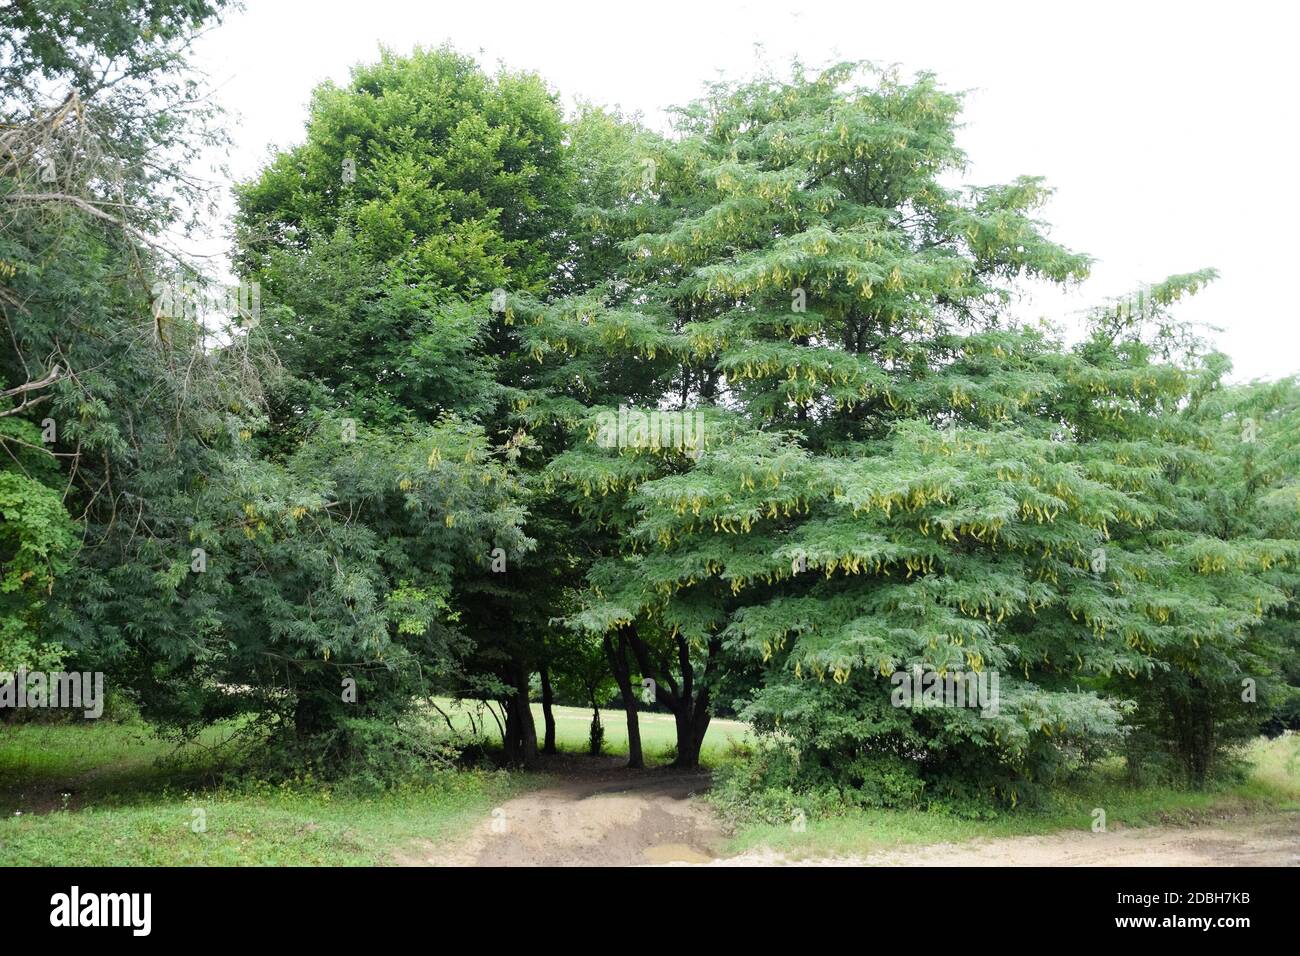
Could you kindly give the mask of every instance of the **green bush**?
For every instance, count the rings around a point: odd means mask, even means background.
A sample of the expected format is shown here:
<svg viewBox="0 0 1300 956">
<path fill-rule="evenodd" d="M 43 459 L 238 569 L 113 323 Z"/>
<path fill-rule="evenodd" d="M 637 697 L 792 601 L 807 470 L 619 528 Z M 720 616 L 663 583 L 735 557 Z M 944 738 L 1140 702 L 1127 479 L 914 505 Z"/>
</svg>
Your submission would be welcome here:
<svg viewBox="0 0 1300 956">
<path fill-rule="evenodd" d="M 788 823 L 800 813 L 809 818 L 829 816 L 846 810 L 868 808 L 916 808 L 923 805 L 926 785 L 915 766 L 893 755 L 861 755 L 833 771 L 825 765 L 803 761 L 794 749 L 782 743 L 767 742 L 748 747 L 748 756 L 726 762 L 716 770 L 711 798 L 724 814 L 732 819 L 780 824 Z"/>
</svg>

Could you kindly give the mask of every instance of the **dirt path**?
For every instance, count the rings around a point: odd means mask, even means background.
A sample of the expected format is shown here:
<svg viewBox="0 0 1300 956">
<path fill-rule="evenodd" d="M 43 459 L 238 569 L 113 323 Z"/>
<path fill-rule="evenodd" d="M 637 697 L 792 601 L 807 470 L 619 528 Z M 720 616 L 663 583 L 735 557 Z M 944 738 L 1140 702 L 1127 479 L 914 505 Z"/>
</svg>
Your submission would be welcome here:
<svg viewBox="0 0 1300 956">
<path fill-rule="evenodd" d="M 618 757 L 594 764 L 583 757 L 574 762 L 561 757 L 548 764 L 548 771 L 557 769 L 564 780 L 560 785 L 532 792 L 503 803 L 457 844 L 440 848 L 424 840 L 396 856 L 399 865 L 565 866 L 570 865 L 622 866 L 661 863 L 707 863 L 717 858 L 725 837 L 708 806 L 692 797 L 709 788 L 708 774 L 663 770 L 627 771 Z"/>
<path fill-rule="evenodd" d="M 947 866 L 1135 866 L 1169 867 L 1300 866 L 1300 812 L 1261 814 L 1185 827 L 1151 827 L 1094 833 L 1089 830 L 1063 832 L 1044 836 L 1006 838 L 895 848 L 854 858 L 789 861 L 769 850 L 748 851 L 732 858 L 715 860 L 713 865 L 736 866 L 788 865 Z"/>
<path fill-rule="evenodd" d="M 504 802 L 459 842 L 441 847 L 422 840 L 394 856 L 399 865 L 562 866 L 684 865 L 747 866 L 794 865 L 957 866 L 1295 866 L 1300 865 L 1300 812 L 1274 813 L 1237 817 L 1188 827 L 1112 828 L 1107 834 L 1081 830 L 1042 836 L 1006 838 L 894 848 L 854 858 L 790 859 L 768 849 L 751 850 L 733 857 L 722 857 L 725 831 L 705 802 L 696 798 L 710 784 L 708 774 L 666 770 L 627 771 L 616 757 L 596 764 L 584 758 L 560 758 L 547 769 L 557 770 L 562 783 Z"/>
</svg>

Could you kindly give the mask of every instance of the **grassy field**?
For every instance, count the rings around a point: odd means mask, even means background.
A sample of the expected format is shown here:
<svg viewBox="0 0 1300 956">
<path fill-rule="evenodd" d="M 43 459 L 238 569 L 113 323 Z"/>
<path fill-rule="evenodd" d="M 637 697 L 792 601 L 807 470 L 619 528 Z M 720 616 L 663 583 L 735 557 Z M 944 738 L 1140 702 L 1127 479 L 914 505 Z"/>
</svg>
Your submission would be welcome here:
<svg viewBox="0 0 1300 956">
<path fill-rule="evenodd" d="M 464 830 L 512 795 L 548 783 L 544 776 L 484 770 L 431 773 L 428 780 L 398 791 L 371 795 L 350 794 L 308 779 L 277 787 L 255 781 L 212 786 L 210 752 L 230 731 L 216 728 L 182 752 L 151 735 L 145 726 L 102 721 L 85 724 L 31 724 L 0 727 L 0 865 L 244 865 L 364 865 L 388 862 L 392 850 L 416 839 L 445 840 Z M 647 758 L 651 763 L 668 760 L 674 739 L 672 716 L 644 713 L 640 725 Z M 586 750 L 591 712 L 581 708 L 556 707 L 557 744 L 566 751 Z M 744 738 L 748 728 L 736 721 L 713 721 L 703 759 L 718 759 L 732 740 Z M 606 753 L 626 753 L 626 725 L 622 711 L 605 711 Z M 437 703 L 467 737 L 470 730 L 469 707 L 444 700 Z M 486 717 L 489 745 L 500 744 L 492 717 L 480 712 L 473 721 L 481 730 Z M 535 713 L 540 736 L 542 721 L 539 705 Z M 193 832 L 197 820 L 203 820 L 204 832 Z"/>
<path fill-rule="evenodd" d="M 1104 808 L 1109 826 L 1140 826 L 1189 823 L 1212 816 L 1271 810 L 1300 811 L 1300 735 L 1291 735 L 1270 741 L 1261 739 L 1251 746 L 1248 756 L 1252 770 L 1244 781 L 1201 792 L 1191 792 L 1167 786 L 1128 787 L 1118 764 L 1108 766 L 1084 783 L 1055 793 L 1048 808 L 1011 812 L 992 820 L 968 820 L 919 811 L 880 810 L 855 812 L 823 820 L 808 820 L 802 832 L 790 825 L 741 826 L 727 849 L 735 853 L 765 845 L 789 857 L 857 856 L 892 846 L 1040 834 L 1091 827 L 1093 809 Z"/>
<path fill-rule="evenodd" d="M 174 747 L 149 735 L 143 727 L 102 722 L 90 724 L 30 725 L 0 729 L 0 865 L 276 865 L 362 865 L 386 862 L 392 849 L 419 838 L 437 841 L 457 834 L 511 795 L 541 782 L 518 774 L 484 771 L 439 772 L 418 786 L 375 795 L 347 794 L 308 779 L 277 786 L 246 780 L 234 786 L 205 786 L 205 747 L 217 742 L 221 731 L 214 731 L 177 762 Z"/>
<path fill-rule="evenodd" d="M 676 736 L 674 719 L 671 714 L 642 712 L 638 719 L 644 755 L 655 762 L 664 762 L 670 759 Z M 587 748 L 592 712 L 584 707 L 554 706 L 553 713 L 555 718 L 557 746 L 562 750 L 582 751 Z M 704 763 L 711 764 L 723 759 L 733 743 L 751 739 L 748 725 L 738 721 L 715 718 L 710 723 L 701 756 Z M 484 712 L 482 705 L 439 699 L 434 702 L 451 718 L 453 726 L 468 736 L 473 726 L 482 731 L 485 718 L 490 740 L 499 741 L 498 723 Z M 624 712 L 620 710 L 601 710 L 601 718 L 605 733 L 605 753 L 623 755 L 627 754 L 627 730 Z M 532 707 L 540 745 L 543 730 L 543 718 L 540 703 Z M 469 714 L 475 714 L 472 723 Z"/>
<path fill-rule="evenodd" d="M 421 839 L 439 843 L 464 831 L 508 798 L 551 782 L 543 775 L 477 770 L 432 772 L 417 784 L 379 794 L 366 794 L 308 779 L 277 785 L 246 779 L 215 786 L 211 772 L 223 731 L 216 728 L 181 754 L 137 724 L 95 723 L 0 726 L 0 865 L 60 864 L 67 865 L 234 864 L 363 865 L 391 862 L 393 852 Z M 1245 782 L 1202 794 L 1161 787 L 1128 788 L 1115 770 L 1102 773 L 1085 785 L 1058 793 L 1050 809 L 1012 813 L 990 821 L 972 821 L 919 812 L 875 811 L 807 822 L 806 832 L 794 832 L 790 826 L 745 826 L 732 838 L 732 852 L 765 845 L 789 856 L 855 855 L 886 846 L 1041 833 L 1088 827 L 1093 807 L 1105 807 L 1110 823 L 1130 826 L 1189 821 L 1207 815 L 1256 810 L 1300 809 L 1300 736 L 1257 742 L 1250 753 L 1253 771 Z M 706 749 L 706 763 L 737 759 L 731 745 L 747 738 L 745 725 L 715 720 Z M 590 712 L 577 708 L 558 708 L 557 736 L 566 751 L 585 748 Z M 642 715 L 648 757 L 663 759 L 672 745 L 672 720 L 661 715 Z M 621 714 L 604 714 L 611 751 L 627 747 Z M 457 726 L 469 716 L 439 701 Z"/>
</svg>

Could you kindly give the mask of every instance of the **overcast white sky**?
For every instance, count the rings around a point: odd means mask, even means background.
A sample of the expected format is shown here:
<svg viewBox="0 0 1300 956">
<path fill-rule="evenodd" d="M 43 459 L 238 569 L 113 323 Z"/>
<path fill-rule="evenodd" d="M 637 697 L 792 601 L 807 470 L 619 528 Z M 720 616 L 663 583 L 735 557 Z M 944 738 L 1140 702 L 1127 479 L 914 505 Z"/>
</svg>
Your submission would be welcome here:
<svg viewBox="0 0 1300 956">
<path fill-rule="evenodd" d="M 486 66 L 536 70 L 570 103 L 578 98 L 640 112 L 652 124 L 666 129 L 664 108 L 692 99 L 710 79 L 745 76 L 762 63 L 781 71 L 795 55 L 811 67 L 836 59 L 867 59 L 935 73 L 951 89 L 972 89 L 960 142 L 971 158 L 970 183 L 1001 182 L 1022 173 L 1044 175 L 1058 192 L 1044 213 L 1057 240 L 1098 258 L 1092 279 L 1070 295 L 1034 293 L 1018 310 L 1064 320 L 1087 305 L 1173 273 L 1214 265 L 1223 274 L 1219 282 L 1180 308 L 1182 316 L 1222 327 L 1215 341 L 1234 359 L 1237 380 L 1300 372 L 1300 311 L 1291 292 L 1300 209 L 1293 170 L 1297 151 L 1297 6 L 1291 3 L 1019 2 L 860 0 L 815 3 L 774 0 L 631 0 L 627 2 L 419 2 L 395 0 L 246 0 L 247 7 L 200 41 L 197 63 L 219 87 L 218 100 L 232 111 L 230 170 L 241 179 L 264 163 L 269 145 L 288 146 L 300 140 L 311 88 L 328 77 L 343 83 L 352 65 L 375 58 L 381 44 L 399 51 L 449 42 Z"/>
</svg>

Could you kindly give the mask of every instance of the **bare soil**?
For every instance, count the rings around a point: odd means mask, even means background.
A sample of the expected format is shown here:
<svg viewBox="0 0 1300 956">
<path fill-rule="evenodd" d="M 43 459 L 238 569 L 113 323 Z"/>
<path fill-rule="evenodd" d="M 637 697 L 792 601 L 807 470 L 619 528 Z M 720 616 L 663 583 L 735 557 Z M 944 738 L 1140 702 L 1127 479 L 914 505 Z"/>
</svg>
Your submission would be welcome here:
<svg viewBox="0 0 1300 956">
<path fill-rule="evenodd" d="M 627 770 L 621 758 L 590 758 L 562 755 L 548 760 L 546 770 L 563 778 L 559 784 L 506 801 L 456 844 L 441 847 L 422 840 L 397 855 L 396 862 L 403 865 L 559 866 L 591 865 L 617 866 L 675 863 L 707 863 L 717 859 L 726 835 L 707 805 L 694 797 L 709 788 L 709 774 L 665 769 Z"/>
<path fill-rule="evenodd" d="M 549 759 L 545 769 L 561 782 L 504 802 L 460 840 L 444 846 L 420 840 L 394 855 L 398 865 L 523 866 L 577 866 L 694 865 L 749 866 L 795 865 L 944 866 L 1300 866 L 1300 812 L 1278 812 L 1217 819 L 1186 827 L 1112 828 L 1107 832 L 1071 831 L 1047 835 L 897 847 L 859 857 L 792 859 L 764 847 L 725 858 L 726 830 L 704 800 L 697 798 L 709 787 L 709 774 L 668 769 L 626 770 L 618 758 L 598 759 L 566 755 Z"/>
<path fill-rule="evenodd" d="M 738 856 L 715 861 L 715 865 L 782 865 L 955 866 L 1084 866 L 1185 867 L 1300 866 L 1300 812 L 1259 814 L 1176 827 L 1164 826 L 1111 830 L 1098 834 L 1089 830 L 1060 832 L 1052 835 L 1003 838 L 896 848 L 862 857 L 790 861 L 768 850 L 748 851 Z"/>
</svg>

